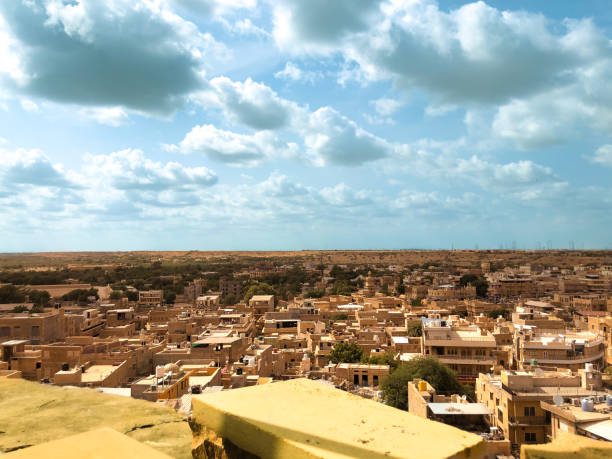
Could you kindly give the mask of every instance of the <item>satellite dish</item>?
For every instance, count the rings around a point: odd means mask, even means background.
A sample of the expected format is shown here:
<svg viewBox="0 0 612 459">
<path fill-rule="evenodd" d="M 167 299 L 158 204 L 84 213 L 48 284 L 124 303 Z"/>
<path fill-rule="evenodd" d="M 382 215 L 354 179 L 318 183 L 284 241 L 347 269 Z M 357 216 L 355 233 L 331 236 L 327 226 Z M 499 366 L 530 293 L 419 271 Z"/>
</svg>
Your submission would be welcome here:
<svg viewBox="0 0 612 459">
<path fill-rule="evenodd" d="M 534 372 L 535 374 L 535 376 L 539 377 L 544 375 L 543 369 L 542 371 L 540 368 L 536 368 Z"/>
<path fill-rule="evenodd" d="M 553 397 L 553 401 L 554 405 L 559 406 L 563 404 L 563 397 L 559 396 L 561 395 L 556 395 L 554 396 Z"/>
</svg>

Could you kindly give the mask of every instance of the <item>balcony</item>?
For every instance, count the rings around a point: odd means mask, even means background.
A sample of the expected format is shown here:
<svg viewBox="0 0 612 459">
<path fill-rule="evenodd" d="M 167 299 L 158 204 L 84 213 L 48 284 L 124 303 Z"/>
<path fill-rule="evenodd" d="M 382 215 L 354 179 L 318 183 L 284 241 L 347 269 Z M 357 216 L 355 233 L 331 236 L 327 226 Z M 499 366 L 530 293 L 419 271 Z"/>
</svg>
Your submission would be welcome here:
<svg viewBox="0 0 612 459">
<path fill-rule="evenodd" d="M 509 417 L 509 424 L 518 426 L 519 425 L 541 426 L 549 425 L 546 421 L 546 416 L 519 416 L 517 417 Z"/>
<path fill-rule="evenodd" d="M 582 355 L 578 356 L 556 356 L 546 357 L 523 355 L 523 363 L 529 363 L 534 359 L 538 361 L 538 363 L 557 364 L 566 364 L 570 363 L 575 364 L 593 362 L 604 358 L 605 353 L 601 351 L 601 353 L 593 355 L 587 356 Z"/>
<path fill-rule="evenodd" d="M 471 355 L 473 356 L 455 355 L 438 355 L 432 354 L 431 356 L 443 362 L 446 362 L 458 364 L 478 364 L 487 365 L 485 364 L 495 365 L 497 361 L 495 357 L 489 356 L 479 356 Z"/>
</svg>

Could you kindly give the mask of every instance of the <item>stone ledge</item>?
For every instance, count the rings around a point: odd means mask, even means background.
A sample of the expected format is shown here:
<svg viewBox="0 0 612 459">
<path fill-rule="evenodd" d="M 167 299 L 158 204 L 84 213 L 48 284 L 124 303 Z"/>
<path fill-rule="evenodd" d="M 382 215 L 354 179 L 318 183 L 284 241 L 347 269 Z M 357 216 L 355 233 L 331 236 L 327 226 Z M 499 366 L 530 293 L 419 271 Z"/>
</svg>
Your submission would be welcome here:
<svg viewBox="0 0 612 459">
<path fill-rule="evenodd" d="M 485 445 L 482 438 L 447 425 L 424 419 L 370 400 L 364 399 L 315 381 L 297 379 L 288 381 L 209 394 L 193 396 L 193 416 L 191 425 L 195 435 L 193 457 L 232 459 L 232 447 L 262 458 L 401 458 L 485 457 Z"/>
<path fill-rule="evenodd" d="M 151 447 L 132 439 L 109 428 L 103 428 L 44 443 L 15 451 L 2 456 L 8 459 L 37 459 L 41 458 L 52 459 L 81 459 L 85 458 L 108 459 L 114 459 L 125 457 L 132 459 L 170 459 L 170 456 L 157 451 Z"/>
</svg>

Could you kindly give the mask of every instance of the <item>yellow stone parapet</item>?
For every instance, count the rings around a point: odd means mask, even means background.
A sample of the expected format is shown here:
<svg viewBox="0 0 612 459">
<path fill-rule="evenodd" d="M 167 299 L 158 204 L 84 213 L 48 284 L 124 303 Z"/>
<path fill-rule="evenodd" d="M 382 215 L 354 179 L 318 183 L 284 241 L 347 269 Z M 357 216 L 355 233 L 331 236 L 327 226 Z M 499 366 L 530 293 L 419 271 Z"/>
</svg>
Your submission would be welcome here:
<svg viewBox="0 0 612 459">
<path fill-rule="evenodd" d="M 194 396 L 192 400 L 193 411 L 192 428 L 195 434 L 194 458 L 230 458 L 248 454 L 264 458 L 455 458 L 477 458 L 485 456 L 485 444 L 481 437 L 440 423 L 421 418 L 400 410 L 338 390 L 328 385 L 306 379 L 294 380 Z"/>
</svg>

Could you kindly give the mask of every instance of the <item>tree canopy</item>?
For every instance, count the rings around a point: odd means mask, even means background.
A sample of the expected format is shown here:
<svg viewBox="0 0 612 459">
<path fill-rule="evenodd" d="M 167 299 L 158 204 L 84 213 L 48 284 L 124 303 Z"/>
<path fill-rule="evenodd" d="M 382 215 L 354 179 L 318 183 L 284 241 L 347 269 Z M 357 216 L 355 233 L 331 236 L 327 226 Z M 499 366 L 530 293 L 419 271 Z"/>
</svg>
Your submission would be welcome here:
<svg viewBox="0 0 612 459">
<path fill-rule="evenodd" d="M 255 295 L 276 295 L 275 289 L 270 285 L 264 282 L 256 284 L 250 285 L 247 289 L 244 296 L 244 303 L 248 303 L 251 298 Z"/>
<path fill-rule="evenodd" d="M 330 363 L 357 363 L 361 361 L 363 357 L 363 352 L 362 348 L 357 345 L 353 343 L 339 343 L 334 345 L 330 353 Z"/>
<path fill-rule="evenodd" d="M 407 333 L 409 337 L 418 337 L 422 336 L 422 324 L 419 320 L 418 322 L 413 322 L 409 325 L 407 329 Z"/>
<path fill-rule="evenodd" d="M 473 274 L 465 274 L 460 278 L 459 283 L 461 286 L 465 286 L 469 284 L 473 285 L 476 289 L 476 296 L 483 298 L 487 296 L 489 284 L 486 278 L 482 276 L 477 276 Z"/>
<path fill-rule="evenodd" d="M 503 308 L 498 308 L 489 312 L 488 315 L 491 318 L 496 319 L 500 316 L 501 316 L 506 320 L 510 320 L 511 316 L 511 311 L 507 309 Z"/>
<path fill-rule="evenodd" d="M 80 304 L 86 304 L 89 297 L 96 297 L 94 298 L 99 299 L 98 290 L 94 288 L 88 289 L 76 289 L 71 291 L 67 293 L 62 296 L 62 300 L 67 301 L 72 301 L 76 302 Z"/>
<path fill-rule="evenodd" d="M 407 362 L 400 364 L 388 377 L 384 379 L 381 385 L 384 400 L 387 405 L 406 410 L 408 409 L 408 400 L 407 387 L 409 382 L 417 378 L 425 380 L 431 384 L 437 391 L 444 392 L 451 391 L 457 393 L 464 393 L 464 388 L 461 383 L 457 380 L 455 372 L 435 358 L 429 357 L 419 357 Z"/>
</svg>

